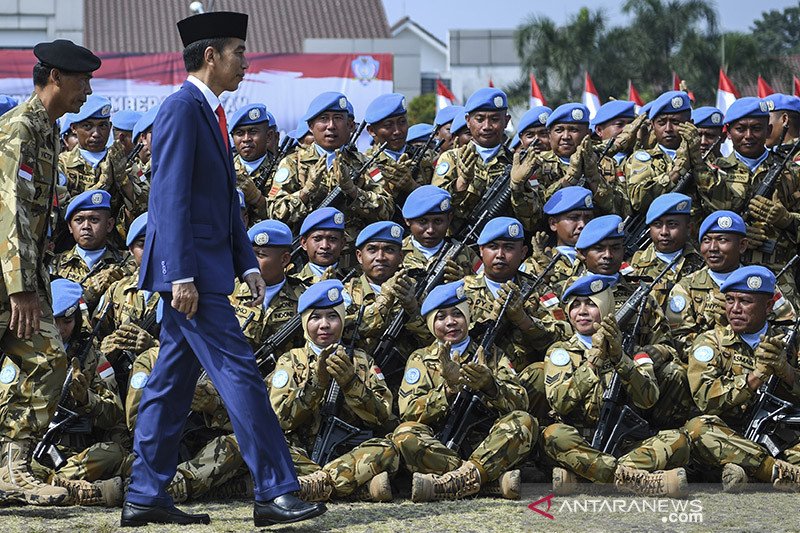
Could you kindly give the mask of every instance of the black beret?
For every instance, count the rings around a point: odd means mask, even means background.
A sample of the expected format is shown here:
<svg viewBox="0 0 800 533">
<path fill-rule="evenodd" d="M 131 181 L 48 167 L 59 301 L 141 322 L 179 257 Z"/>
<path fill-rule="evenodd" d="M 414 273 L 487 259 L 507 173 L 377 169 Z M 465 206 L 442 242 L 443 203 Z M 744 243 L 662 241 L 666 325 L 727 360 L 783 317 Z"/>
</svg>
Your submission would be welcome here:
<svg viewBox="0 0 800 533">
<path fill-rule="evenodd" d="M 219 11 L 194 15 L 178 22 L 177 26 L 184 48 L 199 40 L 217 38 L 239 38 L 246 41 L 248 18 L 247 14 L 232 12 Z"/>
<path fill-rule="evenodd" d="M 48 66 L 69 72 L 83 73 L 96 71 L 101 65 L 101 59 L 91 52 L 91 51 L 68 40 L 58 39 L 54 41 L 39 43 L 34 46 L 33 52 L 40 62 Z"/>
</svg>

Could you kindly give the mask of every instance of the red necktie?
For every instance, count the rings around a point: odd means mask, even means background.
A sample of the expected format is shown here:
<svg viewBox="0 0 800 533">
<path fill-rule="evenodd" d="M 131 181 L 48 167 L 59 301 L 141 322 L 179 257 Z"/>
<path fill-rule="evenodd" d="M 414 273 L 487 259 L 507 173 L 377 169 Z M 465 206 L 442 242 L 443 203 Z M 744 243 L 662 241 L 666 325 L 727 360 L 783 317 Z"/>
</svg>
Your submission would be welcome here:
<svg viewBox="0 0 800 533">
<path fill-rule="evenodd" d="M 218 118 L 219 125 L 220 131 L 222 136 L 223 144 L 229 152 L 230 148 L 228 138 L 227 123 L 225 114 L 221 104 L 216 108 L 215 112 Z"/>
</svg>

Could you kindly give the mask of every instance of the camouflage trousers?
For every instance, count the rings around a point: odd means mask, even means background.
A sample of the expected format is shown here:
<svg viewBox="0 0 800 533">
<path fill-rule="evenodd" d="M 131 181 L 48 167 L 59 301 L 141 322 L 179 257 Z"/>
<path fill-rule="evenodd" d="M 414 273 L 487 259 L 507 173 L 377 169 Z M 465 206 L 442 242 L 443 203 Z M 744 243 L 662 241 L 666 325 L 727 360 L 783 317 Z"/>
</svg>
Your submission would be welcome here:
<svg viewBox="0 0 800 533">
<path fill-rule="evenodd" d="M 335 459 L 321 467 L 310 459 L 304 450 L 290 445 L 290 453 L 298 476 L 306 475 L 322 470 L 328 473 L 334 485 L 334 497 L 345 497 L 355 492 L 357 488 L 367 483 L 377 475 L 383 472 L 387 472 L 391 475 L 395 474 L 399 468 L 399 452 L 391 440 L 382 438 L 374 438 L 366 441 L 349 452 Z"/>
<path fill-rule="evenodd" d="M 664 430 L 651 437 L 633 445 L 630 450 L 618 459 L 611 455 L 592 448 L 581 432 L 574 427 L 563 423 L 554 423 L 543 430 L 543 443 L 546 454 L 561 465 L 579 475 L 594 482 L 607 483 L 612 482 L 617 465 L 622 465 L 648 471 L 670 469 L 683 466 L 688 463 L 690 452 L 689 440 L 682 430 Z"/>
<path fill-rule="evenodd" d="M 107 479 L 122 475 L 125 470 L 129 470 L 132 462 L 132 456 L 119 443 L 109 442 L 103 442 L 94 444 L 79 452 L 68 456 L 66 463 L 61 469 L 54 471 L 46 468 L 35 462 L 31 465 L 34 473 L 38 478 L 49 481 L 55 476 L 65 479 L 93 481 Z M 61 449 L 62 453 L 68 455 L 67 450 Z"/>
<path fill-rule="evenodd" d="M 478 468 L 481 474 L 482 483 L 493 481 L 527 456 L 538 436 L 538 422 L 525 411 L 514 411 L 495 421 L 488 434 L 473 451 L 469 458 Z M 433 429 L 426 425 L 415 422 L 404 422 L 396 429 L 391 438 L 399 450 L 407 469 L 411 472 L 442 474 L 457 469 L 464 462 L 458 452 L 448 448 L 435 437 Z"/>
<path fill-rule="evenodd" d="M 762 482 L 771 482 L 774 460 L 764 447 L 746 438 L 732 429 L 719 417 L 715 415 L 704 415 L 693 418 L 685 424 L 685 429 L 691 439 L 692 457 L 705 466 L 719 467 L 732 462 L 742 467 L 748 475 Z M 796 465 L 800 465 L 800 441 L 782 453 L 780 458 Z"/>
<path fill-rule="evenodd" d="M 63 345 L 52 315 L 52 311 L 47 299 L 41 293 L 39 300 L 42 311 L 39 330 L 28 340 L 21 339 L 8 329 L 11 314 L 8 296 L 0 293 L 0 389 L 0 440 L 13 441 L 35 439 L 44 433 L 55 411 L 66 375 L 67 361 Z"/>
<path fill-rule="evenodd" d="M 653 406 L 646 411 L 646 417 L 654 428 L 675 428 L 680 427 L 691 417 L 697 415 L 699 411 L 692 397 L 689 385 L 686 367 L 676 361 L 670 361 L 655 369 L 655 374 L 659 387 L 659 398 Z"/>
<path fill-rule="evenodd" d="M 180 463 L 177 467 L 177 474 L 182 475 L 185 480 L 189 499 L 199 498 L 212 488 L 218 486 L 235 477 L 242 474 L 250 475 L 240 453 L 238 444 L 233 434 L 215 437 L 202 447 L 192 459 Z"/>
<path fill-rule="evenodd" d="M 529 405 L 528 412 L 538 420 L 545 420 L 548 416 L 550 409 L 545 393 L 545 363 L 541 361 L 532 363 L 523 369 L 519 375 L 519 380 L 523 387 L 526 389 L 529 401 Z"/>
</svg>

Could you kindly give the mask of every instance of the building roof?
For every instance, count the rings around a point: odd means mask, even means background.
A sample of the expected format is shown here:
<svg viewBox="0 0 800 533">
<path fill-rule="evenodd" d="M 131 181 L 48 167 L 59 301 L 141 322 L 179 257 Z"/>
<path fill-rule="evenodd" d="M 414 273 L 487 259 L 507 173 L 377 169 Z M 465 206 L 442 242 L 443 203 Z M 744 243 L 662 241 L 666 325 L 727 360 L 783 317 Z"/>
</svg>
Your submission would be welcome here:
<svg viewBox="0 0 800 533">
<path fill-rule="evenodd" d="M 207 7 L 211 2 L 215 11 L 235 11 L 248 13 L 250 17 L 247 44 L 248 51 L 260 53 L 302 53 L 304 38 L 338 38 L 351 39 L 392 37 L 381 0 L 204 0 Z M 177 52 L 182 49 L 175 23 L 191 14 L 188 0 L 84 0 L 84 38 L 86 47 L 98 52 L 137 53 Z"/>
<path fill-rule="evenodd" d="M 446 53 L 447 49 L 447 45 L 426 29 L 409 17 L 405 16 L 392 25 L 390 29 L 391 35 L 394 36 L 398 35 L 403 29 L 408 29 L 428 41 L 435 47 L 440 49 Z"/>
</svg>

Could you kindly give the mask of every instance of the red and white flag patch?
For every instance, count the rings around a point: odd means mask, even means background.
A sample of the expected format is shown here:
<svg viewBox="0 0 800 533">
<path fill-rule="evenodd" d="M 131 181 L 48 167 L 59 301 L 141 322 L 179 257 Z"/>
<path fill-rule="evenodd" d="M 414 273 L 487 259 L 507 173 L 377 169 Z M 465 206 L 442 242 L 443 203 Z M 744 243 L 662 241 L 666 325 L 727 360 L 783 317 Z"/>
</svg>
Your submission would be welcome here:
<svg viewBox="0 0 800 533">
<path fill-rule="evenodd" d="M 474 264 L 472 269 L 475 275 L 476 274 L 481 274 L 484 270 L 484 265 L 482 261 L 483 260 L 478 259 Z"/>
<path fill-rule="evenodd" d="M 540 301 L 546 308 L 550 308 L 558 304 L 559 302 L 558 296 L 554 292 L 549 292 L 544 295 L 540 297 Z"/>
<path fill-rule="evenodd" d="M 381 368 L 376 365 L 373 368 L 373 370 L 378 378 L 381 380 L 383 380 L 385 379 L 383 374 Z"/>
<path fill-rule="evenodd" d="M 107 361 L 97 366 L 97 371 L 99 375 L 102 379 L 107 379 L 110 377 L 116 375 L 112 365 Z"/>
<path fill-rule="evenodd" d="M 28 181 L 31 181 L 33 177 L 33 168 L 22 162 L 19 167 L 18 175 L 19 177 Z"/>
<path fill-rule="evenodd" d="M 636 354 L 633 359 L 634 359 L 634 362 L 638 365 L 648 364 L 652 364 L 653 362 L 649 355 L 645 352 L 641 352 L 641 353 Z"/>
<path fill-rule="evenodd" d="M 621 265 L 619 272 L 624 275 L 632 275 L 635 271 L 635 270 L 629 263 L 625 262 L 624 261 Z"/>
<path fill-rule="evenodd" d="M 373 180 L 371 181 L 377 182 L 381 180 L 382 178 L 382 172 L 379 167 L 376 167 L 376 168 L 369 172 L 369 177 Z"/>
</svg>

